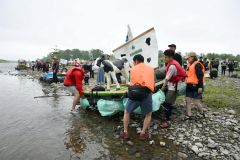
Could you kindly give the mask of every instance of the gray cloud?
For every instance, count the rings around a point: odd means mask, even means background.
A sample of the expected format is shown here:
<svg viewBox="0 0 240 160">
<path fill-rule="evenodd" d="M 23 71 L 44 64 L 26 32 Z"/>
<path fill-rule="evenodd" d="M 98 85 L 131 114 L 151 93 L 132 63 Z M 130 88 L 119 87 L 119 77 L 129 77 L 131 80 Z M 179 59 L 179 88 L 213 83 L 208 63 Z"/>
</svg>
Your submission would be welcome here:
<svg viewBox="0 0 240 160">
<path fill-rule="evenodd" d="M 102 49 L 107 53 L 111 53 L 111 50 L 123 43 L 125 39 L 127 28 L 127 24 L 130 24 L 134 35 L 139 34 L 152 26 L 155 27 L 159 44 L 159 49 L 164 50 L 169 43 L 176 43 L 179 50 L 183 52 L 193 50 L 197 52 L 214 52 L 239 54 L 240 34 L 239 30 L 240 26 L 240 10 L 237 8 L 240 4 L 239 0 L 203 0 L 199 1 L 185 0 L 171 0 L 167 1 L 159 0 L 143 0 L 139 1 L 135 0 L 123 0 L 119 1 L 115 0 L 90 0 L 86 1 L 82 0 L 37 0 L 0 0 L 0 58 L 11 59 L 17 59 L 21 58 L 30 59 L 35 59 L 43 56 L 50 52 L 56 44 L 62 49 L 71 48 L 77 48 L 89 50 L 93 48 L 98 48 Z"/>
</svg>

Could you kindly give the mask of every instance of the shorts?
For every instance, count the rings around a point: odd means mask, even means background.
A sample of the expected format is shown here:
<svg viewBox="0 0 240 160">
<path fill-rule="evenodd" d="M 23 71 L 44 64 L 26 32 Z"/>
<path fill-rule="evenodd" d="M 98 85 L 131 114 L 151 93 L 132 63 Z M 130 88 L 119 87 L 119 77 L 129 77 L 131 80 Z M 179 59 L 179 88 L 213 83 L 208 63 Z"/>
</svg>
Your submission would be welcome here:
<svg viewBox="0 0 240 160">
<path fill-rule="evenodd" d="M 128 99 L 128 101 L 126 105 L 126 111 L 130 113 L 131 113 L 136 109 L 139 107 L 141 108 L 141 111 L 143 115 L 145 115 L 151 112 L 152 112 L 152 94 L 149 94 L 146 98 L 140 101 L 139 101 Z"/>
<path fill-rule="evenodd" d="M 77 93 L 79 93 L 75 86 L 68 86 L 66 87 L 69 92 L 74 95 Z"/>
<path fill-rule="evenodd" d="M 195 99 L 202 99 L 202 93 L 198 93 L 198 89 L 197 85 L 187 84 L 186 91 L 186 97 L 192 98 Z M 203 86 L 203 90 L 204 92 L 204 88 Z"/>
<path fill-rule="evenodd" d="M 192 98 L 195 99 L 202 99 L 202 93 L 198 93 L 197 91 L 187 91 L 186 93 L 186 97 Z"/>
</svg>

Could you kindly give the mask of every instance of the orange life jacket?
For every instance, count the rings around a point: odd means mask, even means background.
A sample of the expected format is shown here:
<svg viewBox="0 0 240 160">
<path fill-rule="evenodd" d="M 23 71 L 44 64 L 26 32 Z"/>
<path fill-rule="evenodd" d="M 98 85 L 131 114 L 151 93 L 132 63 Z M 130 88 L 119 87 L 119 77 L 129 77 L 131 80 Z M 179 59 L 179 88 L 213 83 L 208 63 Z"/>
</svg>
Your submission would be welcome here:
<svg viewBox="0 0 240 160">
<path fill-rule="evenodd" d="M 143 63 L 141 63 L 131 68 L 130 73 L 130 86 L 136 85 L 138 84 L 142 86 L 142 87 L 146 87 L 152 91 L 153 93 L 154 91 L 154 69 L 151 67 Z"/>
<path fill-rule="evenodd" d="M 204 74 L 205 70 L 203 65 L 201 65 L 203 64 L 197 61 L 196 60 L 193 64 L 189 65 L 187 70 L 186 73 L 187 74 L 186 81 L 187 84 L 197 84 L 199 83 L 198 80 L 196 73 L 196 69 L 194 68 L 196 68 L 196 64 L 200 64 L 201 68 L 202 68 L 203 76 L 203 84 L 205 81 Z"/>
</svg>

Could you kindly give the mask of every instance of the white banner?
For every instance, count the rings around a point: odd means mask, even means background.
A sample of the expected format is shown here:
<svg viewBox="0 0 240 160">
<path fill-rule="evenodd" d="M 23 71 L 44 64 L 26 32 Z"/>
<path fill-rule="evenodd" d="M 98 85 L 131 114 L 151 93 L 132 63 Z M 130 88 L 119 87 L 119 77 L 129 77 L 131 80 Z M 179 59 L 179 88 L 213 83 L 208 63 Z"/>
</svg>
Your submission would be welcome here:
<svg viewBox="0 0 240 160">
<path fill-rule="evenodd" d="M 132 66 L 133 63 L 133 59 L 134 55 L 139 54 L 143 55 L 144 57 L 144 63 L 148 64 L 153 67 L 155 68 L 158 67 L 158 46 L 155 32 L 154 28 L 152 28 L 144 32 L 138 36 L 129 41 L 117 48 L 113 50 L 113 51 L 115 58 L 121 58 L 121 54 L 122 55 L 126 54 L 126 56 Z"/>
<path fill-rule="evenodd" d="M 63 64 L 67 65 L 65 64 L 67 64 L 67 60 L 63 59 L 60 59 L 60 63 Z"/>
</svg>

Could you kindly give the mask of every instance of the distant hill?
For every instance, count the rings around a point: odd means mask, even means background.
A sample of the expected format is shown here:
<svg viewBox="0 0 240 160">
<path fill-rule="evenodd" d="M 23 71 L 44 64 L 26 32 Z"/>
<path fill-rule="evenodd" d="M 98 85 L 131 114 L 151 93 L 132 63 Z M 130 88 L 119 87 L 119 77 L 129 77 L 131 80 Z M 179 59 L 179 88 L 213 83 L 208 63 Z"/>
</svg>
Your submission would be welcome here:
<svg viewBox="0 0 240 160">
<path fill-rule="evenodd" d="M 9 61 L 1 59 L 0 58 L 0 63 L 5 63 L 9 62 Z"/>
<path fill-rule="evenodd" d="M 12 61 L 0 59 L 0 63 L 14 63 L 16 61 Z"/>
</svg>

